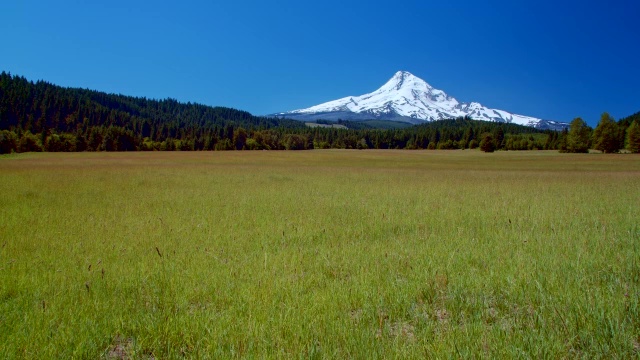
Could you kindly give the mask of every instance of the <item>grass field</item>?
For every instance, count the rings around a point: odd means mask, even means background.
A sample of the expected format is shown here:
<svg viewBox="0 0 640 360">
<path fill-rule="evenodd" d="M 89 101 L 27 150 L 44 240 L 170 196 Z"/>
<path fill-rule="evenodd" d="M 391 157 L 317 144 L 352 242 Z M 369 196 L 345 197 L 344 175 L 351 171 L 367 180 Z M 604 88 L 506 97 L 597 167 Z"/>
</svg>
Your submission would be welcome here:
<svg viewBox="0 0 640 360">
<path fill-rule="evenodd" d="M 318 150 L 299 152 L 208 152 L 25 154 L 0 157 L 0 359 L 236 358 L 636 358 L 640 357 L 640 157 L 634 155 L 560 154 L 554 152 L 404 151 L 365 151 Z"/>
</svg>

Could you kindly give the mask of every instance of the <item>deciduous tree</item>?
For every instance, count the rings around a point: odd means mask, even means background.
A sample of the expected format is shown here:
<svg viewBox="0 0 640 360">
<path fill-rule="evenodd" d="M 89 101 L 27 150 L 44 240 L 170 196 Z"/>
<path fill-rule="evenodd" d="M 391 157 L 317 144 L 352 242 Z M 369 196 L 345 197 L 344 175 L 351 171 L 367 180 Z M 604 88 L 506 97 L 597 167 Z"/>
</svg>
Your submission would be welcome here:
<svg viewBox="0 0 640 360">
<path fill-rule="evenodd" d="M 482 139 L 480 143 L 480 149 L 484 152 L 494 152 L 495 148 L 494 140 L 491 134 L 490 133 L 486 133 L 482 135 Z"/>
<path fill-rule="evenodd" d="M 9 153 L 17 150 L 17 141 L 16 136 L 13 132 L 6 130 L 2 130 L 0 133 L 0 154 Z"/>
</svg>

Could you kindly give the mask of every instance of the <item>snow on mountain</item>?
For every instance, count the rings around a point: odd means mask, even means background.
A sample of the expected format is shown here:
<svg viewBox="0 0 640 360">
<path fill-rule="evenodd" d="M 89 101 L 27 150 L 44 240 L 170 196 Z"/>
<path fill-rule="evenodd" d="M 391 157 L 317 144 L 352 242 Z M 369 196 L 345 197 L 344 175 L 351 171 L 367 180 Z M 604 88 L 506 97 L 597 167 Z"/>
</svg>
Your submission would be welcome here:
<svg viewBox="0 0 640 360">
<path fill-rule="evenodd" d="M 562 129 L 567 124 L 514 114 L 501 110 L 488 108 L 476 102 L 466 103 L 461 103 L 441 90 L 434 88 L 423 80 L 406 71 L 398 71 L 390 80 L 374 92 L 359 96 L 350 96 L 303 109 L 274 114 L 276 116 L 302 120 L 356 120 L 377 119 L 401 121 L 416 123 L 462 117 L 466 116 L 476 120 L 481 120 L 512 123 L 540 128 Z"/>
</svg>

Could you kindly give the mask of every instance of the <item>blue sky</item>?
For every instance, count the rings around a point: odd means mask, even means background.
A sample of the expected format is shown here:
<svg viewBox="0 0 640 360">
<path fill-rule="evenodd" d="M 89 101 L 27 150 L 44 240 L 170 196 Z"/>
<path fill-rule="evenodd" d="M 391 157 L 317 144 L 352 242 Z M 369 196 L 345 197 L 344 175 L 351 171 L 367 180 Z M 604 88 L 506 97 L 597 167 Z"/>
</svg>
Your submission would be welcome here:
<svg viewBox="0 0 640 360">
<path fill-rule="evenodd" d="M 42 79 L 56 84 L 158 99 L 167 98 L 237 108 L 259 115 L 307 107 L 349 95 L 360 95 L 377 89 L 398 70 L 406 70 L 462 101 L 477 101 L 486 106 L 546 119 L 568 121 L 579 115 L 594 127 L 605 110 L 617 119 L 640 111 L 640 8 L 638 0 L 580 1 L 386 1 L 223 1 L 41 1 L 13 0 L 0 3 L 2 43 L 0 50 L 0 69 L 35 80 Z"/>
</svg>

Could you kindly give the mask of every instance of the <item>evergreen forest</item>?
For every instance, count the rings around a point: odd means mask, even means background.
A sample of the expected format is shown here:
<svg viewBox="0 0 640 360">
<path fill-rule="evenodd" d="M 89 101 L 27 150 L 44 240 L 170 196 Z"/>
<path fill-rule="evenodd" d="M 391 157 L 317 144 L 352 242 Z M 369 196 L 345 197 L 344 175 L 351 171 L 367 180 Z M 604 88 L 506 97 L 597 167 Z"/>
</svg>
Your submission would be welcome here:
<svg viewBox="0 0 640 360">
<path fill-rule="evenodd" d="M 102 151 L 299 150 L 319 148 L 366 149 L 466 149 L 480 148 L 488 153 L 497 150 L 558 150 L 564 152 L 585 152 L 592 148 L 607 152 L 616 152 L 624 147 L 638 153 L 640 112 L 616 122 L 605 112 L 596 130 L 590 128 L 578 117 L 566 131 L 541 130 L 514 124 L 479 121 L 463 118 L 432 122 L 401 128 L 382 128 L 375 122 L 339 122 L 348 128 L 311 127 L 294 120 L 255 116 L 247 112 L 224 107 L 214 107 L 192 103 L 181 103 L 174 99 L 159 100 L 113 94 L 85 89 L 60 87 L 44 81 L 32 82 L 23 77 L 1 72 L 0 77 L 0 153 L 49 151 L 54 152 Z"/>
</svg>

